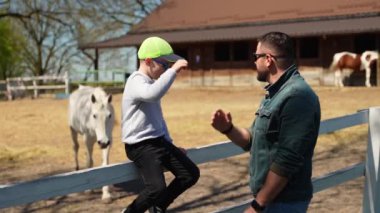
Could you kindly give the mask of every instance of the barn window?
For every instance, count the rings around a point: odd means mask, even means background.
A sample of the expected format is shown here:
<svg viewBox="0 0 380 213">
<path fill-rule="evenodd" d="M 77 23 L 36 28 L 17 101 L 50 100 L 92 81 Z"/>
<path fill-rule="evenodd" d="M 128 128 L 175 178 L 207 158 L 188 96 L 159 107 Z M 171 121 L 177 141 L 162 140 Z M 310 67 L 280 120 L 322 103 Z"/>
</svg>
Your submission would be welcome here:
<svg viewBox="0 0 380 213">
<path fill-rule="evenodd" d="M 228 42 L 218 42 L 220 43 L 216 43 L 215 46 L 214 51 L 215 61 L 229 61 L 230 59 L 230 46 Z"/>
<path fill-rule="evenodd" d="M 233 43 L 233 60 L 236 61 L 245 61 L 249 60 L 249 43 L 245 41 L 239 41 L 241 42 L 237 42 Z"/>
<path fill-rule="evenodd" d="M 313 58 L 319 58 L 319 41 L 318 37 L 310 37 L 306 38 L 301 38 L 299 41 L 299 54 L 300 58 L 308 59 Z"/>
</svg>

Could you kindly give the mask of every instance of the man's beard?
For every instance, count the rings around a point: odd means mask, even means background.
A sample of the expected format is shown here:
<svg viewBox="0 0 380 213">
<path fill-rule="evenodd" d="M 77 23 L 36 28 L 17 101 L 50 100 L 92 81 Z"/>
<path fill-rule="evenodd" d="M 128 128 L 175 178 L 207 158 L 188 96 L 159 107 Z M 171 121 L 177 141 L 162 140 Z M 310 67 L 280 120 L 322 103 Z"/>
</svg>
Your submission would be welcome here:
<svg viewBox="0 0 380 213">
<path fill-rule="evenodd" d="M 266 72 L 257 72 L 257 80 L 261 82 L 266 82 L 267 81 L 268 73 L 269 72 L 264 71 Z"/>
</svg>

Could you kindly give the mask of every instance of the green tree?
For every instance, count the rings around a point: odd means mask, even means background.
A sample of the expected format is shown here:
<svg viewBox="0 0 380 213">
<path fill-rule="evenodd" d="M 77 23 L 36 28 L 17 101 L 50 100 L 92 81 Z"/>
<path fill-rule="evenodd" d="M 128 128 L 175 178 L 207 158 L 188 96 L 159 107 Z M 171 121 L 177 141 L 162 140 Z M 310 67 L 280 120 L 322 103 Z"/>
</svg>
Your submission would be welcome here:
<svg viewBox="0 0 380 213">
<path fill-rule="evenodd" d="M 123 35 L 129 30 L 131 26 L 139 21 L 162 3 L 162 0 L 111 0 L 107 1 L 101 0 L 0 0 L 0 20 L 10 18 L 18 25 L 19 32 L 25 37 L 26 42 L 23 48 L 23 63 L 25 67 L 25 74 L 39 76 L 39 75 L 52 74 L 58 75 L 62 73 L 66 70 L 71 70 L 72 66 L 78 64 L 92 65 L 96 53 L 83 51 L 77 48 L 82 44 L 94 42 Z"/>
<path fill-rule="evenodd" d="M 14 30 L 10 21 L 6 19 L 1 19 L 0 22 L 0 80 L 4 80 L 9 77 L 14 77 L 22 75 L 22 52 L 23 38 L 18 34 Z"/>
</svg>

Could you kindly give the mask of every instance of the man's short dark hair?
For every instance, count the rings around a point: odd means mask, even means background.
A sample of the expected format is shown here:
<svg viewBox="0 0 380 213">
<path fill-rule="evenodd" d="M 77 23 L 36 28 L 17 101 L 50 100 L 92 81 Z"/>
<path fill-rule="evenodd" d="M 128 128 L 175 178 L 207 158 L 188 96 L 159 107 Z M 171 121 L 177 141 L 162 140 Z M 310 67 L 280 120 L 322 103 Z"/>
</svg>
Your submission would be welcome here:
<svg viewBox="0 0 380 213">
<path fill-rule="evenodd" d="M 278 56 L 278 59 L 282 59 L 285 63 L 283 65 L 288 66 L 292 63 L 294 63 L 295 57 L 295 51 L 293 39 L 288 35 L 284 33 L 280 32 L 269 32 L 260 37 L 257 41 L 268 48 L 272 49 L 274 52 L 275 56 Z"/>
</svg>

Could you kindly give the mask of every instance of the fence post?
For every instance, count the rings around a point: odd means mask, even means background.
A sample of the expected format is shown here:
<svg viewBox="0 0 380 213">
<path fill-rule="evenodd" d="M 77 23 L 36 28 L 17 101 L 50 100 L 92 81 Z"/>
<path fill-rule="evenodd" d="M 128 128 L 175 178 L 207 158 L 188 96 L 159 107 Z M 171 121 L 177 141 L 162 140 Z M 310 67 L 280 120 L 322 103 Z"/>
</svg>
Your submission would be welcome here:
<svg viewBox="0 0 380 213">
<path fill-rule="evenodd" d="M 66 71 L 64 76 L 65 84 L 65 94 L 68 95 L 69 95 L 70 91 L 70 77 L 69 72 L 71 71 L 67 70 L 69 71 Z"/>
<path fill-rule="evenodd" d="M 374 213 L 380 212 L 380 202 L 377 201 L 380 199 L 380 173 L 379 169 L 380 151 L 380 107 L 376 108 L 369 108 L 369 123 L 368 144 L 366 160 L 365 175 L 365 187 L 363 199 L 363 212 L 365 213 L 369 212 Z"/>
<path fill-rule="evenodd" d="M 10 83 L 11 80 L 7 78 L 6 80 L 7 90 L 7 97 L 9 101 L 13 100 L 12 91 Z"/>
<path fill-rule="evenodd" d="M 37 98 L 38 96 L 38 91 L 37 80 L 35 79 L 33 80 L 34 94 L 34 98 Z"/>
</svg>

